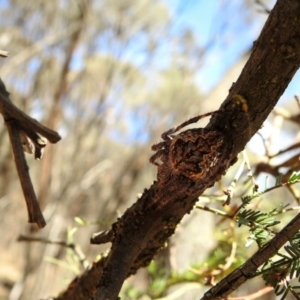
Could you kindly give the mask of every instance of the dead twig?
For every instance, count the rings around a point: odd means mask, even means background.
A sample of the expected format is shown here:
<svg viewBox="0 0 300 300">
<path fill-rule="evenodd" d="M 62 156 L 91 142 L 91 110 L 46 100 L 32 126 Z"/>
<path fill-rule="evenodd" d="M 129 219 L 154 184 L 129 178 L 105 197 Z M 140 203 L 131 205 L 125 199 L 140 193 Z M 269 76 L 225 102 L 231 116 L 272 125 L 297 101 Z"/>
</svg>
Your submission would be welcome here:
<svg viewBox="0 0 300 300">
<path fill-rule="evenodd" d="M 40 159 L 42 157 L 43 149 L 46 145 L 46 143 L 40 136 L 40 135 L 46 138 L 51 143 L 57 143 L 61 138 L 58 133 L 42 125 L 37 121 L 27 115 L 13 104 L 9 98 L 9 94 L 6 90 L 5 85 L 0 78 L 0 112 L 3 116 L 8 132 L 13 152 L 18 175 L 26 202 L 28 213 L 28 219 L 29 223 L 36 223 L 39 228 L 45 227 L 46 223 L 39 206 L 29 173 L 29 169 L 26 162 L 24 152 L 33 153 L 36 159 Z"/>
<path fill-rule="evenodd" d="M 43 228 L 46 224 L 46 222 L 43 216 L 38 203 L 29 173 L 29 169 L 27 165 L 19 132 L 18 124 L 13 120 L 9 121 L 5 121 L 8 132 L 14 156 L 16 167 L 21 185 L 24 195 L 27 207 L 28 215 L 28 222 L 37 224 L 39 228 Z"/>
<path fill-rule="evenodd" d="M 105 231 L 104 231 L 93 234 L 92 238 L 90 239 L 90 243 L 93 244 L 104 244 L 110 242 L 112 242 L 113 238 L 113 231 L 111 230 L 107 230 Z"/>
<path fill-rule="evenodd" d="M 80 264 L 82 265 L 84 269 L 86 269 L 91 266 L 90 265 L 80 247 L 78 246 L 74 243 L 70 243 L 63 241 L 55 241 L 40 237 L 36 237 L 21 235 L 17 238 L 18 243 L 19 242 L 37 242 L 45 244 L 58 245 L 67 248 L 71 249 L 74 253 L 79 259 Z"/>
</svg>

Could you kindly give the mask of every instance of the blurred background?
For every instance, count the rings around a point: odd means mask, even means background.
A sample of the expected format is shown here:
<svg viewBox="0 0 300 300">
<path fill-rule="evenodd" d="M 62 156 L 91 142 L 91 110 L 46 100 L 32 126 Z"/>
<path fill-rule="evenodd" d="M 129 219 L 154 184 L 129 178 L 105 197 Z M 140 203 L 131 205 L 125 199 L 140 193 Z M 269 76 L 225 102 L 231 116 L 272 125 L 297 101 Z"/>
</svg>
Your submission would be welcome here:
<svg viewBox="0 0 300 300">
<path fill-rule="evenodd" d="M 0 58 L 0 75 L 17 106 L 47 126 L 59 132 L 63 139 L 56 145 L 47 144 L 42 161 L 35 161 L 33 157 L 26 154 L 30 171 L 39 201 L 48 224 L 44 229 L 38 231 L 28 225 L 25 203 L 17 176 L 5 126 L 0 126 L 0 226 L 1 230 L 0 249 L 0 299 L 48 299 L 59 294 L 84 268 L 71 248 L 40 242 L 17 242 L 19 235 L 75 243 L 90 263 L 111 245 L 93 246 L 88 243 L 92 233 L 108 229 L 118 216 L 134 203 L 138 195 L 156 179 L 156 167 L 150 164 L 151 145 L 159 141 L 161 133 L 191 117 L 217 109 L 226 96 L 231 85 L 237 78 L 260 31 L 275 1 L 235 0 L 230 1 L 212 0 L 124 0 L 120 1 L 102 0 L 28 0 L 0 0 L 0 49 L 9 51 L 9 58 Z M 171 272 L 183 273 L 193 265 L 202 263 L 217 246 L 224 251 L 223 260 L 231 254 L 232 244 L 225 245 L 223 232 L 216 235 L 217 217 L 207 212 L 195 211 L 184 219 L 165 251 L 159 257 L 160 263 L 138 272 L 137 276 L 130 278 L 123 290 L 123 299 L 197 299 L 207 288 L 201 283 L 180 283 L 165 287 L 162 292 L 157 293 Z M 295 101 L 288 102 L 297 92 L 299 73 L 282 99 L 282 103 L 297 108 Z M 256 155 L 264 155 L 262 140 L 257 139 L 250 150 L 257 150 Z M 256 291 L 260 285 L 255 284 L 242 289 L 241 294 Z M 230 185 L 235 169 L 222 180 L 222 186 Z M 211 193 L 222 195 L 221 185 L 211 189 Z M 272 293 L 259 299 L 275 299 Z M 294 139 L 294 132 L 289 139 Z"/>
</svg>

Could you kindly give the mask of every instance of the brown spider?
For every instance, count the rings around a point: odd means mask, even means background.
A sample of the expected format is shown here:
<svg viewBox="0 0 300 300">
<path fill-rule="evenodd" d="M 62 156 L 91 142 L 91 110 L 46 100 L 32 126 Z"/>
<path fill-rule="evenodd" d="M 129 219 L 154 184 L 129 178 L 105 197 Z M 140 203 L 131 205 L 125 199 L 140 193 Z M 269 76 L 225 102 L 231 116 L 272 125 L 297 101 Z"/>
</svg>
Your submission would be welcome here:
<svg viewBox="0 0 300 300">
<path fill-rule="evenodd" d="M 168 130 L 161 135 L 163 141 L 157 144 L 153 145 L 151 149 L 157 152 L 150 158 L 150 162 L 158 166 L 158 180 L 166 180 L 173 175 L 183 175 L 193 180 L 197 180 L 206 176 L 211 168 L 217 165 L 223 143 L 223 139 L 221 134 L 216 131 L 204 128 L 189 129 L 180 133 L 176 134 L 179 130 L 190 124 L 198 122 L 200 119 L 220 112 L 220 110 L 200 115 L 190 119 L 178 126 Z"/>
</svg>

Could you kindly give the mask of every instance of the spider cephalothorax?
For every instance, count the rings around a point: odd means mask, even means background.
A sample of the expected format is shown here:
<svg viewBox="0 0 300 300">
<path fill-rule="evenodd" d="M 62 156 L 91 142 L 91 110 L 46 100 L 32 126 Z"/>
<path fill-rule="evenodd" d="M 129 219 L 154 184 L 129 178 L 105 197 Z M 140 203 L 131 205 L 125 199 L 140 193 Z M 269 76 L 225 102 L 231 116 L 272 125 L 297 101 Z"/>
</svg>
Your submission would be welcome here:
<svg viewBox="0 0 300 300">
<path fill-rule="evenodd" d="M 157 152 L 150 158 L 150 162 L 158 166 L 158 179 L 163 180 L 168 178 L 173 175 L 183 175 L 193 180 L 197 180 L 205 177 L 211 168 L 217 164 L 223 143 L 222 135 L 216 131 L 204 128 L 189 129 L 176 135 L 174 133 L 186 126 L 197 121 L 206 116 L 213 114 L 217 112 L 214 112 L 195 117 L 174 128 L 169 130 L 162 134 L 163 141 L 152 146 L 152 150 Z"/>
</svg>

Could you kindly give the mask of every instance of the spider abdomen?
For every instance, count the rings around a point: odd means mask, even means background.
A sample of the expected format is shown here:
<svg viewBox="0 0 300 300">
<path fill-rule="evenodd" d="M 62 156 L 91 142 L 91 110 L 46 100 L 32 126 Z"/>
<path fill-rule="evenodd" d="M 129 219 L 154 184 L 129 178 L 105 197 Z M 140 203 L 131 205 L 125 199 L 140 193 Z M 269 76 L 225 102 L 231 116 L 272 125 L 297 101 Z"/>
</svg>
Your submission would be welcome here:
<svg viewBox="0 0 300 300">
<path fill-rule="evenodd" d="M 217 132 L 202 128 L 200 129 L 190 129 L 183 132 L 174 137 L 170 144 L 168 165 L 165 164 L 166 172 L 169 167 L 169 173 L 174 174 L 181 174 L 191 179 L 199 179 L 207 174 L 213 166 L 217 163 L 221 150 L 223 140 L 221 135 Z"/>
<path fill-rule="evenodd" d="M 157 152 L 150 157 L 150 162 L 158 166 L 158 180 L 163 182 L 164 181 L 175 175 L 182 175 L 195 181 L 202 179 L 208 180 L 210 173 L 213 174 L 220 159 L 224 144 L 224 140 L 222 136 L 219 132 L 205 128 L 201 128 L 189 129 L 177 134 L 174 134 L 186 126 L 196 122 L 202 118 L 221 112 L 222 110 L 208 113 L 191 118 L 180 125 L 172 128 L 165 132 L 161 136 L 163 141 L 152 146 L 152 150 Z M 227 162 L 225 161 L 220 163 L 227 167 Z"/>
</svg>

